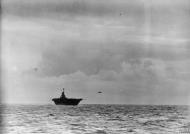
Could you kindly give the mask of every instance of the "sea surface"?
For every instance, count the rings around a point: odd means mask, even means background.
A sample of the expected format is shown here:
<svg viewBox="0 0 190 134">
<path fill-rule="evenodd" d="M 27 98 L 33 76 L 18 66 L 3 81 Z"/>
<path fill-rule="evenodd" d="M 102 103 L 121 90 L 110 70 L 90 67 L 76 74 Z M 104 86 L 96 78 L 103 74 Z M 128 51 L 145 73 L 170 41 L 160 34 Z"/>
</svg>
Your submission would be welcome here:
<svg viewBox="0 0 190 134">
<path fill-rule="evenodd" d="M 45 105 L 1 105 L 1 109 L 3 121 L 3 125 L 2 133 L 5 134 L 34 134 L 32 133 L 41 134 L 105 134 L 190 134 L 190 106 L 171 106 L 131 105 L 86 105 L 82 104 L 78 106 L 67 106 Z"/>
</svg>

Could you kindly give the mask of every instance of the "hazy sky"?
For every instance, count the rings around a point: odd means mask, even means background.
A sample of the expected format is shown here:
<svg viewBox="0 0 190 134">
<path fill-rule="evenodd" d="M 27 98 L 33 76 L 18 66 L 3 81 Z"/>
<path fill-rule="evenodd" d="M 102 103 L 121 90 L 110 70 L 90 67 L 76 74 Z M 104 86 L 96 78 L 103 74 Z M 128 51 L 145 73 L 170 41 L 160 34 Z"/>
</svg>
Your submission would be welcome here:
<svg viewBox="0 0 190 134">
<path fill-rule="evenodd" d="M 2 82 L 3 103 L 52 103 L 51 98 L 61 96 L 61 88 L 65 87 L 67 97 L 86 98 L 81 103 L 96 103 L 139 104 L 190 104 L 190 10 L 190 0 L 85 0 L 3 0 L 2 5 L 3 9 L 2 18 Z M 97 94 L 98 91 L 102 91 L 102 94 Z"/>
</svg>

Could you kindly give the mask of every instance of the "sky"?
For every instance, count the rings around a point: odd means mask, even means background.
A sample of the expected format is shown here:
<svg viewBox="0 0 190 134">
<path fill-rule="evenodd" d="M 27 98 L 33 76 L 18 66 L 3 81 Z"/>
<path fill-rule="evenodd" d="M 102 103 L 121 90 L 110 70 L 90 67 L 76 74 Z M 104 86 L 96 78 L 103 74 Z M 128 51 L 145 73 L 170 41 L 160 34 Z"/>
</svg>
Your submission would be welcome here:
<svg viewBox="0 0 190 134">
<path fill-rule="evenodd" d="M 190 31 L 189 27 L 190 21 L 190 0 L 161 0 L 157 1 L 153 0 L 100 0 L 34 0 L 30 1 L 22 0 L 2 0 L 1 53 L 2 90 L 1 91 L 2 103 L 15 104 L 53 104 L 52 99 L 60 96 L 64 86 L 66 96 L 72 98 L 84 98 L 81 104 L 167 104 L 186 105 L 190 104 Z M 99 90 L 103 93 L 98 94 Z"/>
</svg>

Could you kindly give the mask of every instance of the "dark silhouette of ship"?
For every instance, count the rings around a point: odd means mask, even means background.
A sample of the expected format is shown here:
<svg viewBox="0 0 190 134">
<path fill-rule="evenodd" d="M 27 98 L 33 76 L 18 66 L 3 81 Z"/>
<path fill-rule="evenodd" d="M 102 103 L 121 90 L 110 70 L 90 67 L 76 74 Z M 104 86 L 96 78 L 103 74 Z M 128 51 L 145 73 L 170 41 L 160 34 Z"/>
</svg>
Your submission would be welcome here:
<svg viewBox="0 0 190 134">
<path fill-rule="evenodd" d="M 81 102 L 80 101 L 84 100 L 81 98 L 78 99 L 74 98 L 67 98 L 64 93 L 64 87 L 63 90 L 62 94 L 60 98 L 54 98 L 53 97 L 52 102 L 53 100 L 56 105 L 77 105 Z"/>
</svg>

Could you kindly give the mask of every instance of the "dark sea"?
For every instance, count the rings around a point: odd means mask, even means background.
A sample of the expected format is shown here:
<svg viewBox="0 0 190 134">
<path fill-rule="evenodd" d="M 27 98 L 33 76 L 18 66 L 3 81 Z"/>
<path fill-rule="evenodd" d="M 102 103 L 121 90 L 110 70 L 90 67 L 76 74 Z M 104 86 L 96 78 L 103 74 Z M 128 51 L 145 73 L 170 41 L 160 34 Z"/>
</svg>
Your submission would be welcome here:
<svg viewBox="0 0 190 134">
<path fill-rule="evenodd" d="M 3 120 L 3 125 L 2 134 L 34 134 L 32 133 L 40 134 L 190 134 L 190 106 L 169 106 L 133 105 L 90 105 L 82 104 L 78 106 L 67 106 L 45 105 L 1 105 L 2 116 Z"/>
</svg>

